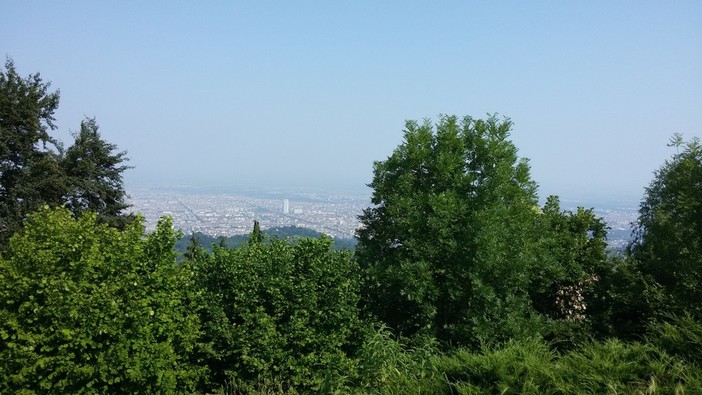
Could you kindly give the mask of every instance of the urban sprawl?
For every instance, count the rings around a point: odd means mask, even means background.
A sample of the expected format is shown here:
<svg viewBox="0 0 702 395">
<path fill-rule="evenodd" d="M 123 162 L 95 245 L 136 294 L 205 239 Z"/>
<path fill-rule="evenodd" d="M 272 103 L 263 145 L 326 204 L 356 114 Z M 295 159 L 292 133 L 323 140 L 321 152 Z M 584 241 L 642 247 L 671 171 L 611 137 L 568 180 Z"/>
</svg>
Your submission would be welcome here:
<svg viewBox="0 0 702 395">
<path fill-rule="evenodd" d="M 172 217 L 175 228 L 183 231 L 186 235 L 197 232 L 217 237 L 251 233 L 254 220 L 259 221 L 262 229 L 290 226 L 308 228 L 328 235 L 335 238 L 353 238 L 359 225 L 358 216 L 370 203 L 369 196 L 358 194 L 296 194 L 256 197 L 251 194 L 221 193 L 198 193 L 141 189 L 130 191 L 132 210 L 141 214 L 145 218 L 147 230 L 152 230 L 159 218 L 165 215 Z M 624 247 L 628 242 L 632 222 L 636 219 L 636 208 L 619 208 L 615 209 L 596 209 L 595 214 L 604 218 L 610 229 L 610 247 Z"/>
</svg>

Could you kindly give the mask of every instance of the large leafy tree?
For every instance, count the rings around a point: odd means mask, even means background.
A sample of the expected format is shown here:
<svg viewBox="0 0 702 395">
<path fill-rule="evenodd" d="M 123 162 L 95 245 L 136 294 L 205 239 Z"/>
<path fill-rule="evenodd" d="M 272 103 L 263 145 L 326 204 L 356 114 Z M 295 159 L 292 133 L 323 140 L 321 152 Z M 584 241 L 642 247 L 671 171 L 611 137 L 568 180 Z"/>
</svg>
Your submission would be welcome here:
<svg viewBox="0 0 702 395">
<path fill-rule="evenodd" d="M 65 178 L 60 166 L 60 144 L 50 136 L 49 131 L 55 129 L 54 114 L 59 102 L 59 92 L 50 92 L 50 83 L 44 83 L 38 73 L 23 78 L 19 75 L 12 60 L 8 59 L 5 64 L 5 70 L 0 70 L 0 246 L 5 245 L 10 236 L 19 229 L 26 214 L 35 210 L 46 202 L 59 202 L 65 191 Z"/>
<path fill-rule="evenodd" d="M 702 237 L 702 147 L 698 138 L 685 142 L 681 135 L 675 135 L 670 143 L 679 151 L 657 171 L 651 184 L 647 187 L 645 197 L 641 203 L 633 240 L 629 250 L 637 266 L 643 274 L 654 280 L 664 291 L 664 309 L 666 313 L 680 313 L 686 310 L 698 319 L 702 318 Z"/>
<path fill-rule="evenodd" d="M 443 115 L 434 129 L 428 120 L 422 124 L 408 120 L 403 142 L 386 161 L 374 163 L 372 207 L 366 209 L 360 218 L 362 227 L 358 232 L 357 256 L 367 272 L 364 290 L 366 308 L 404 335 L 426 333 L 457 344 L 473 343 L 479 339 L 496 339 L 533 333 L 536 323 L 530 303 L 528 270 L 535 263 L 526 253 L 537 212 L 536 184 L 530 179 L 528 162 L 517 157 L 517 149 L 508 139 L 512 123 L 508 120 L 492 116 L 484 120 Z"/>
<path fill-rule="evenodd" d="M 167 218 L 160 221 L 155 232 L 145 237 L 142 220 L 136 220 L 123 231 L 98 223 L 95 214 L 86 214 L 76 220 L 66 208 L 50 209 L 46 207 L 30 216 L 24 232 L 13 237 L 6 257 L 0 260 L 0 393 L 172 393 L 193 391 L 205 370 L 189 362 L 199 333 L 193 274 L 188 266 L 176 264 L 173 246 L 178 237 Z"/>
<path fill-rule="evenodd" d="M 576 212 L 561 212 L 557 197 L 550 198 L 542 211 L 537 204 L 536 185 L 531 179 L 527 160 L 517 157 L 517 149 L 509 139 L 512 121 L 492 116 L 484 120 L 443 115 L 434 128 L 430 122 L 407 122 L 404 141 L 387 160 L 374 164 L 372 207 L 366 209 L 360 218 L 362 225 L 358 232 L 357 256 L 366 273 L 363 290 L 365 308 L 403 335 L 426 334 L 452 344 L 474 345 L 480 341 L 495 341 L 544 334 L 548 331 L 547 322 L 585 322 L 586 294 L 604 265 L 606 231 L 603 223 L 590 210 L 580 209 Z"/>
<path fill-rule="evenodd" d="M 68 190 L 65 199 L 68 208 L 76 214 L 86 211 L 92 211 L 98 213 L 100 219 L 114 226 L 122 227 L 131 217 L 123 214 L 124 210 L 130 206 L 125 202 L 126 194 L 123 184 L 122 173 L 130 167 L 123 164 L 127 159 L 124 151 L 116 151 L 117 147 L 103 140 L 98 131 L 98 125 L 94 119 L 86 119 L 81 124 L 80 132 L 74 135 L 75 139 L 74 144 L 67 149 L 61 162 L 67 178 Z"/>
</svg>

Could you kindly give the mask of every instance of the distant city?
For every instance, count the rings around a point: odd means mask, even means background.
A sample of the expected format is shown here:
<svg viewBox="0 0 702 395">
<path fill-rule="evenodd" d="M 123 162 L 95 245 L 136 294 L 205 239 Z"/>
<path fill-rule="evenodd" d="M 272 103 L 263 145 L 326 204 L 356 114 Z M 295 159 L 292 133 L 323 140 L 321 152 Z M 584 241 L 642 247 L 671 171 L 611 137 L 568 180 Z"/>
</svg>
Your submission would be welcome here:
<svg viewBox="0 0 702 395">
<path fill-rule="evenodd" d="M 594 211 L 595 215 L 604 219 L 609 228 L 608 231 L 608 243 L 610 247 L 618 249 L 626 247 L 631 239 L 632 225 L 636 220 L 638 216 L 638 208 L 623 208 L 601 209 L 596 208 Z"/>
<path fill-rule="evenodd" d="M 129 191 L 133 211 L 142 214 L 146 221 L 147 230 L 152 230 L 160 217 L 166 215 L 173 217 L 174 227 L 188 234 L 199 232 L 212 236 L 228 236 L 251 233 L 254 220 L 258 221 L 263 229 L 287 226 L 296 226 L 311 229 L 328 235 L 335 238 L 353 238 L 359 225 L 358 216 L 370 203 L 369 195 L 353 194 L 330 194 L 265 192 L 209 193 L 186 190 L 144 189 L 135 189 Z"/>
<path fill-rule="evenodd" d="M 142 214 L 145 219 L 147 230 L 153 230 L 159 218 L 165 215 L 172 216 L 175 228 L 183 231 L 186 235 L 199 232 L 212 236 L 228 236 L 251 233 L 254 219 L 259 221 L 263 229 L 290 226 L 304 227 L 323 233 L 335 238 L 353 238 L 359 225 L 358 217 L 370 204 L 370 195 L 359 193 L 310 193 L 271 191 L 219 192 L 194 190 L 186 188 L 160 189 L 138 188 L 129 191 L 133 211 Z M 608 205 L 599 207 L 595 204 L 583 204 L 576 201 L 562 201 L 562 209 L 574 210 L 581 205 L 587 208 L 594 207 L 596 216 L 603 217 L 609 227 L 609 245 L 613 248 L 622 248 L 626 246 L 631 236 L 631 224 L 637 219 L 637 208 L 633 205 Z"/>
</svg>

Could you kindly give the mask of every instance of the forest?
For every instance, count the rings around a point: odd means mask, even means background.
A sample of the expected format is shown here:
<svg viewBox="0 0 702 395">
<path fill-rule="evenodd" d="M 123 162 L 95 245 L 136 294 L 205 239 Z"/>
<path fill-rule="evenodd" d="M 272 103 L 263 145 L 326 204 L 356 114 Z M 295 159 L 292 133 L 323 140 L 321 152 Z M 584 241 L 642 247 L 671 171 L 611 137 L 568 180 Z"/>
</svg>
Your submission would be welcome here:
<svg viewBox="0 0 702 395">
<path fill-rule="evenodd" d="M 60 95 L 36 73 L 22 78 L 9 59 L 0 75 L 0 393 L 155 393 L 248 394 L 303 393 L 442 394 L 702 394 L 702 191 L 702 144 L 675 133 L 670 142 L 672 154 L 653 175 L 641 201 L 632 241 L 623 255 L 607 251 L 607 224 L 590 209 L 562 210 L 557 196 L 546 197 L 542 206 L 527 162 L 510 139 L 512 124 L 508 118 L 488 114 L 484 119 L 446 115 L 434 122 L 406 121 L 403 141 L 385 160 L 374 162 L 372 205 L 363 211 L 355 250 L 333 249 L 333 240 L 324 236 L 289 239 L 270 236 L 253 224 L 250 236 L 235 245 L 192 237 L 181 255 L 175 248 L 182 236 L 164 216 L 152 233 L 145 232 L 143 217 L 129 213 L 122 175 L 128 169 L 126 153 L 102 139 L 96 119 L 85 119 L 68 148 L 51 136 Z"/>
<path fill-rule="evenodd" d="M 238 235 L 214 237 L 200 232 L 195 232 L 189 235 L 183 235 L 175 244 L 175 250 L 181 259 L 191 243 L 195 243 L 205 249 L 208 253 L 212 251 L 215 245 L 231 248 L 237 248 L 249 241 L 249 235 Z M 287 240 L 293 243 L 302 238 L 318 238 L 324 236 L 324 234 L 308 228 L 293 226 L 281 226 L 262 230 L 262 233 L 269 239 L 278 239 Z M 333 238 L 332 250 L 355 250 L 356 239 Z"/>
</svg>

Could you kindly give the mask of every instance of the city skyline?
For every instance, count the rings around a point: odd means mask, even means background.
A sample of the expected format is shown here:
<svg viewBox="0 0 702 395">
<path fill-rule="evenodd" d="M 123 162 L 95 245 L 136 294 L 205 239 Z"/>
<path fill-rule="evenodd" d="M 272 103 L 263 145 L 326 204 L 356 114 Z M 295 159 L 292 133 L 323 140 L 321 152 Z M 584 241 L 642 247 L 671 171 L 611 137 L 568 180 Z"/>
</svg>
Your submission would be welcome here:
<svg viewBox="0 0 702 395">
<path fill-rule="evenodd" d="M 278 227 L 293 226 L 308 228 L 335 237 L 352 239 L 359 224 L 357 216 L 369 203 L 365 196 L 349 194 L 325 195 L 312 194 L 295 196 L 291 198 L 235 193 L 186 193 L 175 190 L 136 189 L 130 193 L 131 211 L 140 214 L 144 217 L 148 231 L 153 230 L 159 218 L 166 216 L 172 217 L 175 228 L 181 230 L 186 234 L 199 232 L 212 236 L 227 236 L 247 234 L 251 231 L 253 222 L 258 221 L 263 229 Z M 286 213 L 285 202 L 289 205 Z"/>
<path fill-rule="evenodd" d="M 159 218 L 170 215 L 175 229 L 181 230 L 186 236 L 198 232 L 214 237 L 250 234 L 255 220 L 259 222 L 262 230 L 292 226 L 310 229 L 339 239 L 350 239 L 355 237 L 355 231 L 360 225 L 358 215 L 371 204 L 369 195 L 350 193 L 299 193 L 288 191 L 249 190 L 244 192 L 194 190 L 190 188 L 180 189 L 157 189 L 141 188 L 130 191 L 130 211 L 141 214 L 144 218 L 147 231 L 153 231 Z M 563 210 L 575 211 L 579 207 L 592 208 L 596 216 L 603 218 L 609 229 L 608 244 L 614 248 L 624 248 L 631 238 L 632 225 L 638 215 L 637 207 L 624 202 L 614 202 L 599 204 L 590 204 L 582 201 L 562 200 L 560 205 Z"/>
</svg>

